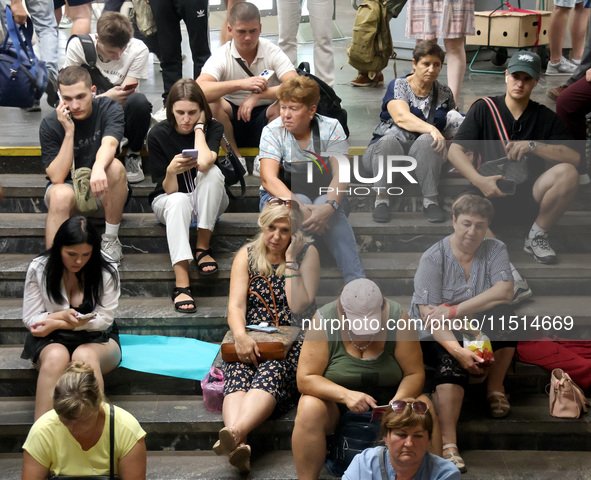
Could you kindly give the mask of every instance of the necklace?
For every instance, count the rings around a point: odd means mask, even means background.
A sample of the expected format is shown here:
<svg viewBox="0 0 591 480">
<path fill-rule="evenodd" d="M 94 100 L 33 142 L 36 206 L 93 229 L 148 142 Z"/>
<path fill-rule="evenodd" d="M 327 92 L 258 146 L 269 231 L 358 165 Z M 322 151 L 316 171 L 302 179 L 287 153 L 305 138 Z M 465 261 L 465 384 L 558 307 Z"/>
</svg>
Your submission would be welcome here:
<svg viewBox="0 0 591 480">
<path fill-rule="evenodd" d="M 351 334 L 351 330 L 348 330 L 347 333 L 350 340 L 354 347 L 360 351 L 364 351 L 368 349 L 373 342 L 374 339 L 377 334 L 377 332 L 373 334 L 367 345 L 363 346 L 363 347 L 358 345 L 353 339 Z"/>
</svg>

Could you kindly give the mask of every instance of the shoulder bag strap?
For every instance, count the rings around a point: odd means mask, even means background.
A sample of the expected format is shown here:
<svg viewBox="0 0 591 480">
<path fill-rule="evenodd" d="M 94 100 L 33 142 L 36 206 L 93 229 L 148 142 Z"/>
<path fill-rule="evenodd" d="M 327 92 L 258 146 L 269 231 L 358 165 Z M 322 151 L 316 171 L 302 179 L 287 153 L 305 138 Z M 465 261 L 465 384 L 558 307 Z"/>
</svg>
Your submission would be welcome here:
<svg viewBox="0 0 591 480">
<path fill-rule="evenodd" d="M 249 76 L 249 77 L 253 77 L 255 76 L 252 72 L 248 67 L 242 58 L 238 58 L 234 57 L 236 61 L 240 66 Z"/>
<path fill-rule="evenodd" d="M 114 438 L 115 434 L 114 429 L 114 416 L 115 418 L 114 406 L 110 403 L 110 421 L 109 419 L 110 427 L 110 479 L 113 480 L 115 479 L 114 458 L 114 445 L 115 441 Z"/>
<path fill-rule="evenodd" d="M 384 446 L 380 455 L 379 456 L 379 462 L 382 480 L 389 480 L 385 464 L 386 460 L 387 452 L 387 447 Z"/>
<path fill-rule="evenodd" d="M 273 320 L 276 327 L 279 327 L 279 323 L 278 318 L 276 301 L 273 289 L 269 279 L 262 275 L 256 275 L 251 278 L 249 282 L 247 294 L 252 294 L 258 298 L 263 304 L 268 311 L 270 315 Z M 271 312 L 271 311 L 267 303 L 262 297 L 261 295 L 256 292 L 252 291 L 250 288 L 251 283 L 258 278 L 263 279 L 268 285 L 271 296 L 273 303 L 275 313 Z"/>
<path fill-rule="evenodd" d="M 503 147 L 506 154 L 507 152 L 506 144 L 510 141 L 504 124 L 500 114 L 496 105 L 493 100 L 489 97 L 484 97 L 483 99 L 486 103 L 490 110 L 500 139 L 501 139 Z"/>
<path fill-rule="evenodd" d="M 242 171 L 243 168 L 239 161 L 238 157 L 232 148 L 224 133 L 222 136 L 226 146 L 225 150 L 227 158 L 229 158 L 230 162 L 233 166 L 236 173 L 237 172 Z M 246 185 L 244 175 L 239 175 L 239 181 L 241 189 L 240 197 L 236 197 L 226 185 L 226 192 L 231 199 L 236 200 L 240 200 L 244 198 L 246 193 Z"/>
<path fill-rule="evenodd" d="M 433 93 L 431 105 L 429 112 L 428 118 L 427 119 L 427 123 L 431 124 L 432 126 L 435 114 L 435 113 L 437 106 L 439 84 L 436 80 L 433 84 Z"/>
<path fill-rule="evenodd" d="M 24 25 L 17 25 L 13 18 L 11 9 L 7 6 L 5 11 L 6 19 L 6 24 L 8 32 L 7 36 L 10 40 L 15 50 L 16 56 L 15 60 L 11 66 L 11 70 L 18 71 L 21 64 L 20 59 L 21 53 L 21 49 L 30 62 L 32 66 L 37 66 L 35 62 L 36 58 L 31 44 L 33 31 L 32 23 L 30 20 Z M 21 71 L 23 71 L 34 81 L 36 81 L 35 76 L 26 68 Z M 5 46 L 7 41 L 5 40 Z"/>
<path fill-rule="evenodd" d="M 314 117 L 311 122 L 312 124 L 313 143 L 314 153 L 315 153 L 320 156 L 322 152 L 320 135 L 319 128 L 319 123 L 316 115 Z"/>
</svg>

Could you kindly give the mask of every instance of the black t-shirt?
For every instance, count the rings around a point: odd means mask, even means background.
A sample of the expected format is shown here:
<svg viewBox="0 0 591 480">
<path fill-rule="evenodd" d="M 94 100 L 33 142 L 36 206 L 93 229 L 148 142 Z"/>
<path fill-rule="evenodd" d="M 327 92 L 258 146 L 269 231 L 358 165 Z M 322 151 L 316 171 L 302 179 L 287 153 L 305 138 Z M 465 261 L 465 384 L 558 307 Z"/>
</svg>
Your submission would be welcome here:
<svg viewBox="0 0 591 480">
<path fill-rule="evenodd" d="M 165 120 L 154 126 L 151 130 L 148 137 L 149 160 L 150 164 L 152 179 L 156 184 L 154 191 L 149 196 L 150 203 L 159 195 L 165 192 L 162 186 L 162 183 L 166 176 L 166 171 L 168 166 L 174 157 L 185 149 L 194 149 L 194 132 L 186 135 L 180 134 L 176 130 L 169 122 Z M 207 145 L 211 151 L 218 152 L 220 147 L 220 143 L 224 132 L 224 126 L 219 122 L 213 119 L 205 126 L 205 133 Z M 189 188 L 185 180 L 185 175 L 177 175 L 179 192 L 188 193 Z M 191 169 L 189 173 L 191 179 L 196 177 L 196 169 Z"/>
<path fill-rule="evenodd" d="M 121 142 L 124 132 L 124 115 L 123 110 L 117 102 L 107 97 L 98 97 L 92 100 L 92 114 L 85 120 L 73 120 L 75 125 L 74 142 L 74 152 L 75 168 L 87 167 L 92 168 L 103 138 L 109 135 Z M 65 130 L 57 118 L 57 112 L 54 111 L 43 119 L 40 127 L 39 134 L 42 153 L 42 161 L 47 168 L 59 153 L 65 136 Z"/>
<path fill-rule="evenodd" d="M 565 125 L 557 115 L 545 106 L 531 100 L 519 119 L 515 120 L 505 103 L 505 95 L 495 97 L 491 97 L 498 109 L 510 140 L 531 140 L 554 144 L 562 144 L 574 147 L 567 142 L 573 139 Z M 506 156 L 490 110 L 488 106 L 484 100 L 478 100 L 470 108 L 453 141 L 476 154 L 480 154 L 483 162 L 497 159 Z M 530 175 L 539 176 L 545 169 L 545 162 L 538 156 L 528 153 L 528 168 Z"/>
</svg>

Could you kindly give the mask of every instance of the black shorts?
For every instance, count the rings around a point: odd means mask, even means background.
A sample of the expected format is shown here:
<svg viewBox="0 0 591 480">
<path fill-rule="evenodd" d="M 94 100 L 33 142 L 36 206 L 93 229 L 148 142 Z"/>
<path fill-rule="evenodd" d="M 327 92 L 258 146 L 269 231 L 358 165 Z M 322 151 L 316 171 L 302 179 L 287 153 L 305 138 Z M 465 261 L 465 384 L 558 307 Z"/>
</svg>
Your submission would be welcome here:
<svg viewBox="0 0 591 480">
<path fill-rule="evenodd" d="M 68 0 L 67 2 L 69 6 L 78 6 L 93 2 L 91 1 L 93 0 Z M 53 0 L 54 6 L 54 10 L 58 9 L 65 5 L 66 5 L 66 0 Z"/>
<path fill-rule="evenodd" d="M 57 343 L 64 345 L 68 350 L 71 356 L 76 349 L 81 345 L 88 343 L 107 343 L 111 338 L 115 341 L 121 350 L 118 327 L 114 321 L 110 328 L 104 331 L 84 331 L 62 330 L 55 330 L 45 337 L 35 337 L 30 332 L 27 336 L 21 358 L 26 359 L 31 359 L 32 363 L 36 364 L 39 358 L 41 352 L 48 344 Z"/>
<path fill-rule="evenodd" d="M 233 112 L 233 119 L 231 120 L 234 132 L 234 136 L 238 147 L 247 147 L 257 148 L 259 147 L 260 139 L 262 132 L 268 121 L 266 115 L 267 110 L 270 105 L 267 105 L 254 107 L 251 113 L 251 118 L 249 122 L 238 120 L 238 112 L 239 106 L 229 102 Z"/>
</svg>

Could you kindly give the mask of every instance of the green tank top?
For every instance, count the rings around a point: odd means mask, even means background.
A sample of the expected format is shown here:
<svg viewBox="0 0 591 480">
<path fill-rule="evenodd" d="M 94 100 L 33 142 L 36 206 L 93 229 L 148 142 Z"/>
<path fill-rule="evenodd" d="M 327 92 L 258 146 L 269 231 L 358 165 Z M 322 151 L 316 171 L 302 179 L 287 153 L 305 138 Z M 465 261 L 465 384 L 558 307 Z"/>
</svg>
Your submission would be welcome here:
<svg viewBox="0 0 591 480">
<path fill-rule="evenodd" d="M 328 329 L 326 333 L 328 338 L 329 352 L 329 360 L 323 376 L 337 384 L 351 390 L 360 391 L 370 395 L 376 399 L 379 405 L 387 404 L 395 394 L 403 376 L 401 368 L 395 358 L 396 330 L 388 330 L 387 337 L 383 352 L 375 358 L 369 359 L 362 359 L 351 356 L 346 350 L 342 340 L 340 331 L 332 332 Z M 326 319 L 339 318 L 336 300 L 319 309 L 319 313 Z M 402 314 L 402 307 L 396 302 L 386 299 L 390 306 L 389 318 L 398 320 Z"/>
</svg>

